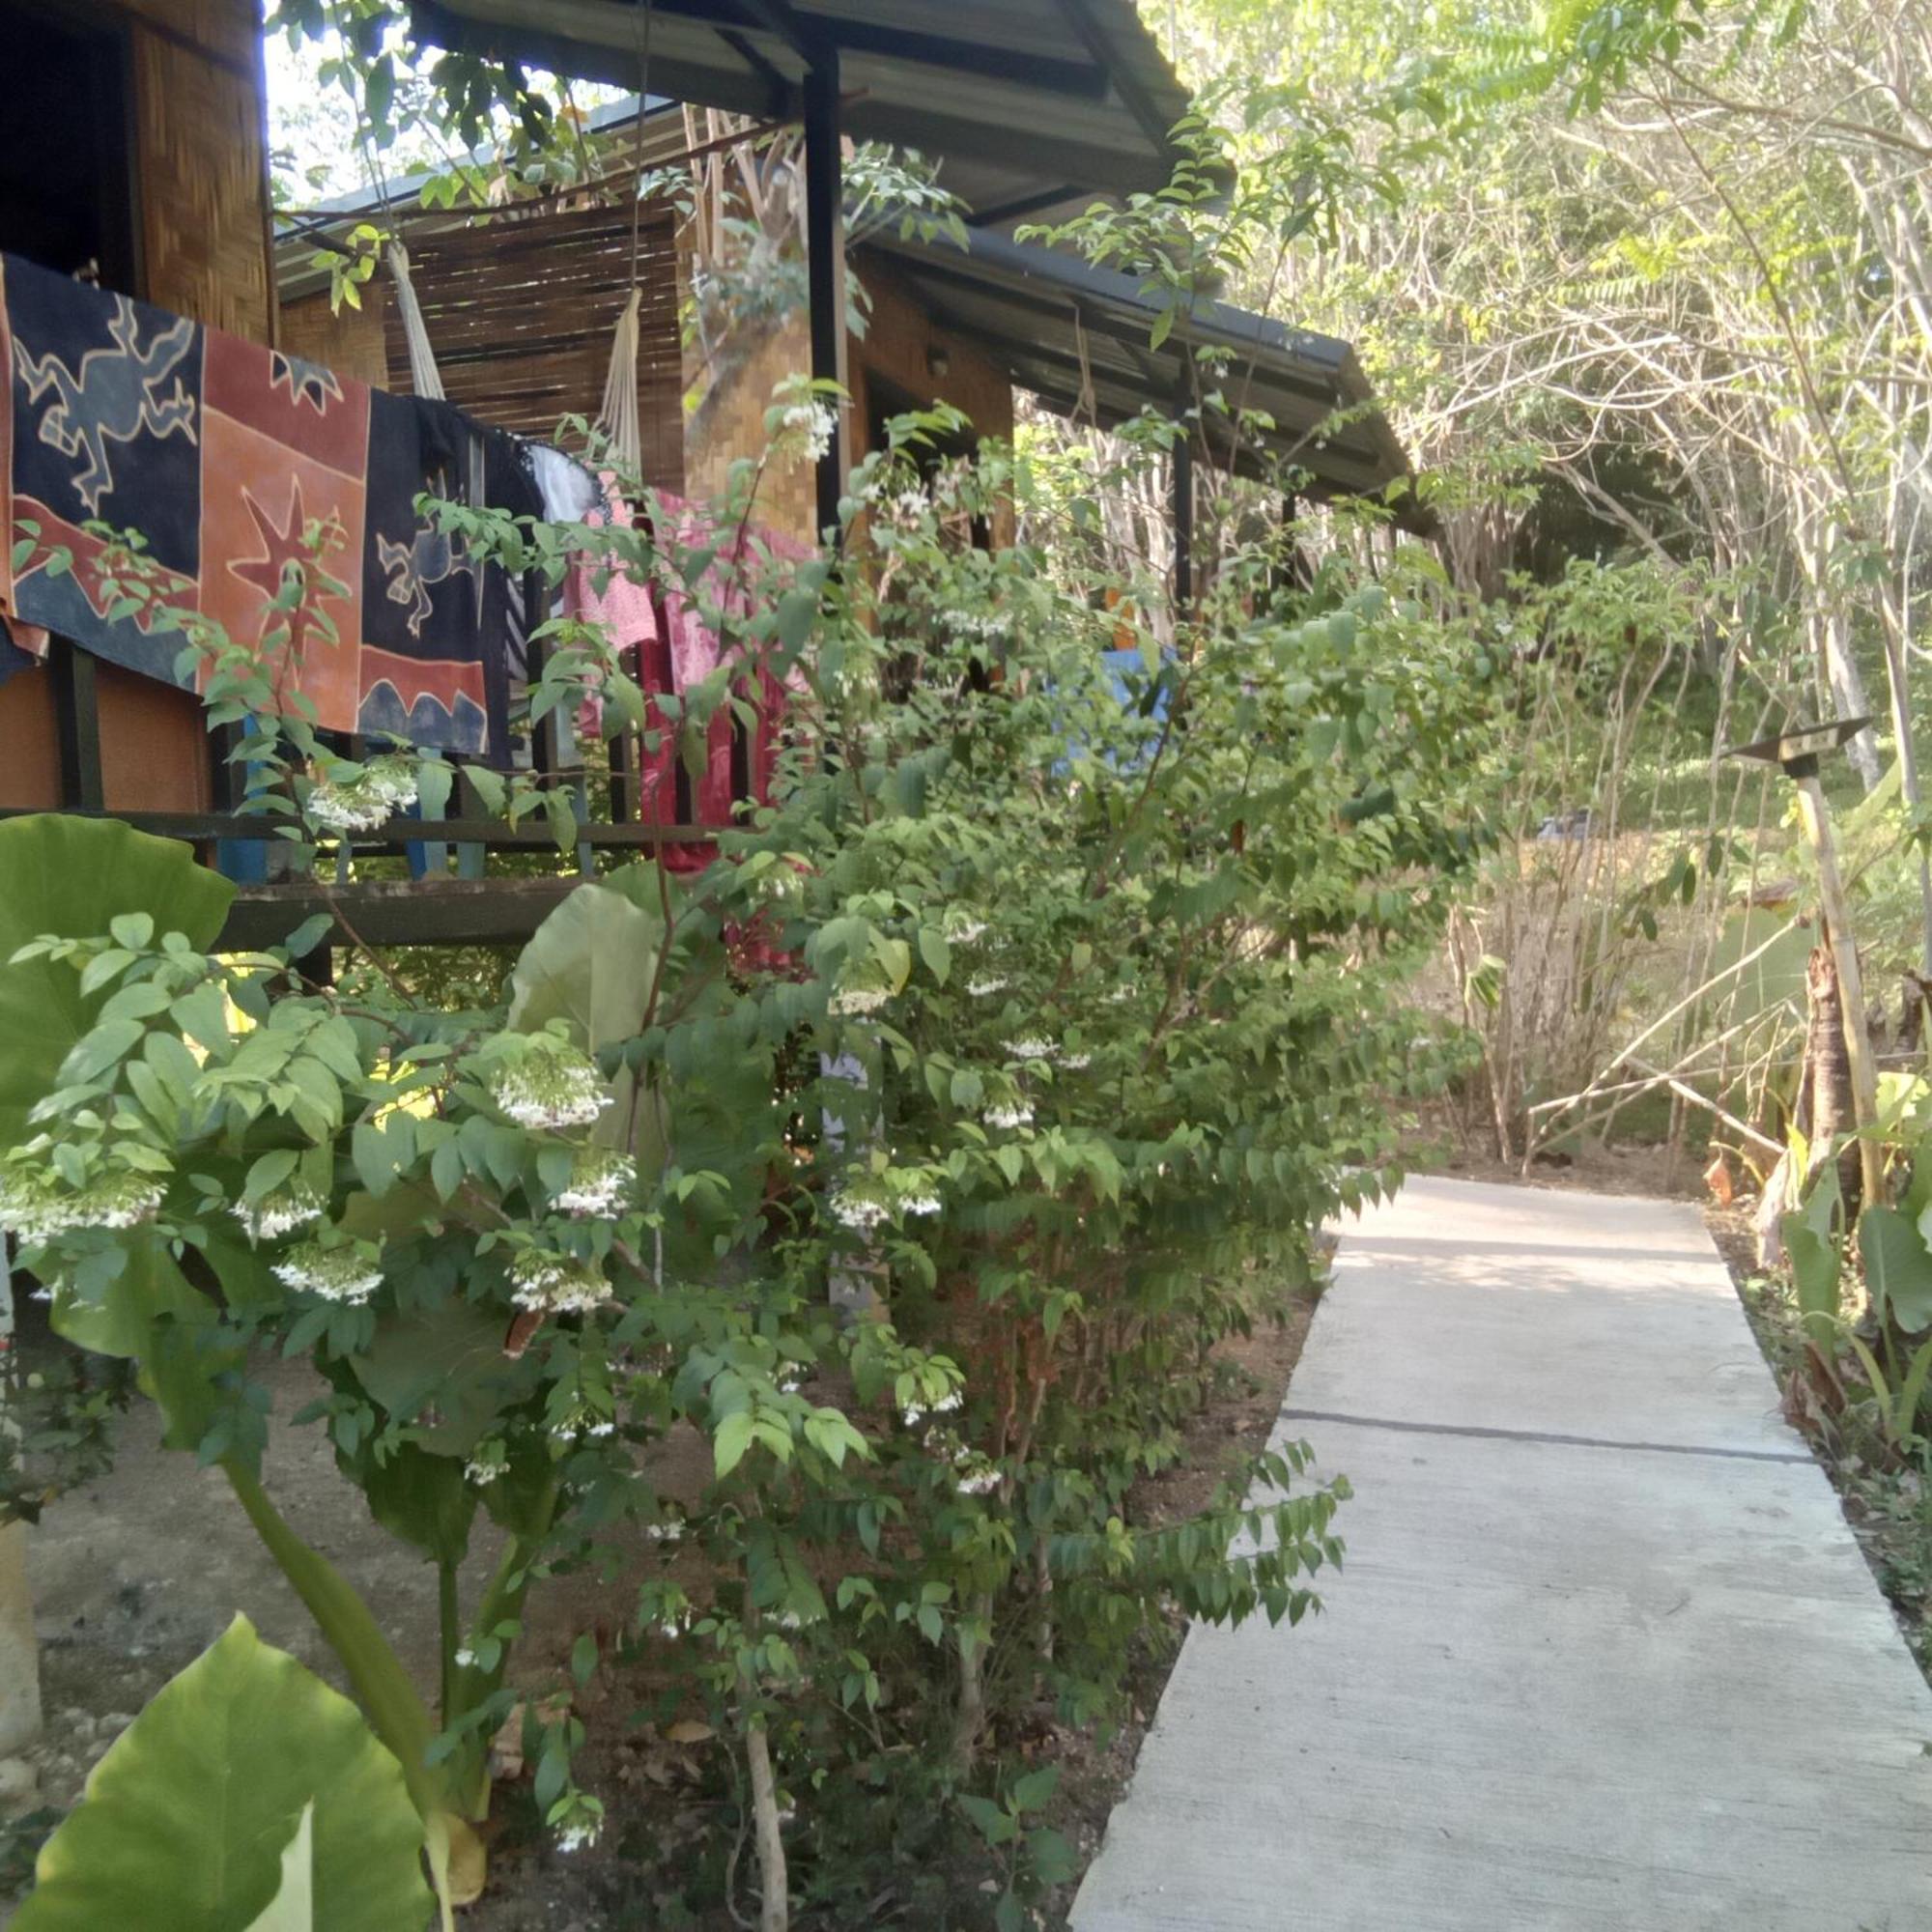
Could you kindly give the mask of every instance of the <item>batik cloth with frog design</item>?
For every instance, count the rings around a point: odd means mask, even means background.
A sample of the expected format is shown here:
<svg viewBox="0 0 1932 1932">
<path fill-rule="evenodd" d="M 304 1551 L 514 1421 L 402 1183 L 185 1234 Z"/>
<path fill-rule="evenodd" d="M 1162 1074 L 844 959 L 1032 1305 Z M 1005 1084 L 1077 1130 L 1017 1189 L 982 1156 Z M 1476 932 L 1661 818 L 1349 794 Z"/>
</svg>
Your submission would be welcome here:
<svg viewBox="0 0 1932 1932">
<path fill-rule="evenodd" d="M 299 692 L 320 727 L 502 760 L 507 754 L 510 643 L 522 620 L 520 586 L 416 508 L 422 496 L 534 515 L 538 494 L 520 444 L 445 404 L 387 394 L 280 352 L 0 255 L 0 614 L 16 650 L 0 658 L 0 674 L 43 652 L 50 632 L 118 665 L 173 684 L 191 683 L 179 628 L 110 594 L 99 564 L 110 537 L 135 531 L 164 576 L 164 604 L 217 621 L 231 639 L 271 654 L 274 688 L 285 710 Z M 294 611 L 272 608 L 296 572 L 306 590 Z"/>
</svg>

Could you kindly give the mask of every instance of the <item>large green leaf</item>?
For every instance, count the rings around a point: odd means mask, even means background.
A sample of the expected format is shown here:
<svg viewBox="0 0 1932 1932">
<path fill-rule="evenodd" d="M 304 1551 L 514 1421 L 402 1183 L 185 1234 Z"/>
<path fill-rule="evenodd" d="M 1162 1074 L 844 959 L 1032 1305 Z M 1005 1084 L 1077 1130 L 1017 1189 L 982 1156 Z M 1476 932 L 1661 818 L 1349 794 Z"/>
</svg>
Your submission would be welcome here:
<svg viewBox="0 0 1932 1932">
<path fill-rule="evenodd" d="M 1860 1220 L 1860 1246 L 1868 1287 L 1881 1311 L 1908 1332 L 1916 1332 L 1932 1323 L 1932 1257 L 1913 1221 L 1889 1206 L 1867 1207 Z"/>
<path fill-rule="evenodd" d="M 1801 1209 L 1781 1216 L 1780 1229 L 1791 1265 L 1801 1316 L 1834 1321 L 1839 1314 L 1842 1260 L 1834 1230 L 1834 1220 L 1840 1198 L 1835 1168 L 1828 1162 Z"/>
<path fill-rule="evenodd" d="M 466 1458 L 504 1410 L 527 1395 L 536 1372 L 503 1354 L 504 1318 L 459 1302 L 432 1312 L 399 1317 L 381 1325 L 369 1350 L 350 1361 L 358 1381 L 390 1416 L 417 1424 L 419 1444 L 428 1454 Z M 432 1405 L 438 1419 L 425 1422 L 422 1411 Z"/>
<path fill-rule="evenodd" d="M 656 867 L 633 867 L 611 877 L 621 882 L 581 886 L 546 919 L 524 950 L 512 974 L 508 1024 L 513 1030 L 537 1033 L 558 1018 L 567 1023 L 573 1041 L 591 1053 L 636 1037 L 642 1029 L 665 943 L 665 922 L 649 889 Z M 665 1165 L 666 1129 L 662 1102 L 654 1094 L 638 1097 L 635 1076 L 626 1069 L 611 1084 L 614 1101 L 592 1135 L 597 1144 L 624 1149 L 636 1157 L 640 1175 L 648 1179 Z"/>
<path fill-rule="evenodd" d="M 288 1890 L 284 1858 L 309 1816 L 312 1916 L 285 1921 L 320 1932 L 422 1932 L 434 1906 L 420 1864 L 425 1833 L 396 1760 L 380 1745 L 353 1705 L 286 1654 L 262 1643 L 248 1621 L 239 1615 L 222 1637 L 161 1690 L 95 1768 L 83 1801 L 40 1852 L 36 1889 L 14 1920 L 15 1932 L 101 1932 L 115 1926 L 146 1932 L 250 1932 L 251 1927 L 283 1925 L 268 1909 Z"/>
<path fill-rule="evenodd" d="M 114 917 L 144 911 L 154 916 L 156 932 L 179 931 L 202 951 L 215 944 L 236 888 L 196 862 L 188 845 L 135 831 L 120 822 L 38 813 L 0 824 L 0 1150 L 27 1138 L 27 1112 L 52 1088 L 57 1070 L 73 1045 L 90 1030 L 107 993 L 81 998 L 77 973 L 67 964 L 39 959 L 9 964 L 18 948 L 44 934 L 84 939 L 106 935 Z"/>
<path fill-rule="evenodd" d="M 156 1319 L 165 1316 L 198 1326 L 213 1321 L 213 1307 L 193 1289 L 158 1236 L 145 1230 L 103 1244 L 77 1264 L 56 1297 L 50 1323 L 56 1332 L 79 1348 L 110 1356 L 150 1360 Z"/>
<path fill-rule="evenodd" d="M 282 1852 L 282 1885 L 270 1904 L 248 1927 L 246 1932 L 313 1932 L 316 1923 L 313 1868 L 313 1803 L 304 1806 L 296 1834 Z"/>
</svg>

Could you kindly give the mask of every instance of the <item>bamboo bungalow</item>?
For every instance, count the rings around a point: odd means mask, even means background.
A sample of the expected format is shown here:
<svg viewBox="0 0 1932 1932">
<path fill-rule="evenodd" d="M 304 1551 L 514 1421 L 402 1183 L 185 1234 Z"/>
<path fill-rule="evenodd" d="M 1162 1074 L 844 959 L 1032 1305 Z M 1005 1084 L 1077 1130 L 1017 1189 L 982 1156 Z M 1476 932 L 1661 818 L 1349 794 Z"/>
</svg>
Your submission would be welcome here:
<svg viewBox="0 0 1932 1932">
<path fill-rule="evenodd" d="M 412 434 L 467 437 L 471 475 L 482 476 L 497 430 L 547 435 L 563 413 L 595 414 L 616 320 L 639 290 L 641 449 L 651 483 L 703 498 L 734 457 L 756 449 L 773 383 L 799 369 L 838 382 L 852 399 L 822 460 L 769 510 L 784 534 L 808 542 L 835 519 L 846 470 L 902 408 L 955 403 L 982 432 L 1009 433 L 1016 385 L 1062 412 L 1112 425 L 1151 402 L 1193 423 L 1175 460 L 1177 552 L 1184 581 L 1196 458 L 1251 472 L 1292 461 L 1311 495 L 1382 491 L 1406 469 L 1348 347 L 1203 300 L 1184 314 L 1159 353 L 1147 347 L 1153 314 L 1133 282 L 1010 239 L 1015 221 L 1163 184 L 1177 158 L 1168 135 L 1188 102 L 1127 0 L 1002 0 L 942 12 L 920 0 L 857 7 L 801 0 L 415 0 L 416 25 L 436 43 L 637 88 L 648 103 L 612 200 L 593 190 L 479 222 L 440 217 L 407 224 L 412 276 L 444 390 L 467 415 L 424 419 Z M 84 137 L 52 150 L 15 143 L 0 167 L 0 252 L 227 332 L 226 358 L 298 415 L 346 403 L 388 421 L 414 388 L 407 336 L 393 308 L 332 314 L 305 265 L 338 209 L 282 233 L 280 290 L 268 187 L 264 91 L 253 0 L 0 0 L 11 59 L 0 78 L 0 100 L 22 126 L 50 95 L 72 101 Z M 0 680 L 0 809 L 104 811 L 203 842 L 262 836 L 228 812 L 232 769 L 209 741 L 198 700 L 140 652 L 78 649 L 51 624 L 39 668 Z M 807 301 L 781 323 L 696 369 L 680 336 L 694 256 L 670 214 L 650 204 L 634 219 L 637 159 L 688 152 L 690 121 L 676 101 L 799 131 Z M 344 734 L 434 724 L 437 742 L 474 754 L 498 688 L 473 667 L 424 666 L 393 625 L 435 608 L 434 585 L 463 572 L 428 556 L 426 532 L 377 531 L 372 508 L 360 682 L 345 700 Z M 970 213 L 968 242 L 866 237 L 850 265 L 867 298 L 863 331 L 849 327 L 844 144 L 849 136 L 918 146 Z M 569 882 L 468 878 L 353 890 L 361 930 L 381 941 L 510 939 L 529 931 Z M 282 463 L 250 514 L 291 515 L 311 451 L 261 397 L 231 409 L 254 462 Z M 355 839 L 377 851 L 443 838 L 476 849 L 542 848 L 549 835 L 486 821 L 473 804 L 434 824 L 397 822 Z M 255 884 L 238 901 L 231 943 L 277 940 L 317 902 L 312 888 Z M 644 848 L 692 832 L 636 823 L 613 785 L 611 821 L 582 827 L 583 849 Z M 1222 352 L 1238 422 L 1197 385 L 1201 349 Z"/>
</svg>

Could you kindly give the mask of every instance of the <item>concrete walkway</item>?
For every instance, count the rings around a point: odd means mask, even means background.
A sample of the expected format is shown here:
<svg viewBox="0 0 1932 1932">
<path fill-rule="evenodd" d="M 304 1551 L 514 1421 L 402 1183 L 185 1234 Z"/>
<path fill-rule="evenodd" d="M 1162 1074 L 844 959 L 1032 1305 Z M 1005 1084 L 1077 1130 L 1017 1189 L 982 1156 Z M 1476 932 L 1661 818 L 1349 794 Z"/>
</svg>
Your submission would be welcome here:
<svg viewBox="0 0 1932 1932">
<path fill-rule="evenodd" d="M 1932 1699 L 1854 1542 L 1828 1481 L 1779 1416 L 1777 1393 L 1697 1212 L 1678 1204 L 1423 1179 L 1349 1230 L 1279 1426 L 1355 1487 L 1337 1519 L 1349 1564 L 1322 1587 L 1326 1610 L 1296 1629 L 1193 1630 L 1071 1919 L 1074 1932 L 1925 1932 L 1932 1924 Z"/>
</svg>

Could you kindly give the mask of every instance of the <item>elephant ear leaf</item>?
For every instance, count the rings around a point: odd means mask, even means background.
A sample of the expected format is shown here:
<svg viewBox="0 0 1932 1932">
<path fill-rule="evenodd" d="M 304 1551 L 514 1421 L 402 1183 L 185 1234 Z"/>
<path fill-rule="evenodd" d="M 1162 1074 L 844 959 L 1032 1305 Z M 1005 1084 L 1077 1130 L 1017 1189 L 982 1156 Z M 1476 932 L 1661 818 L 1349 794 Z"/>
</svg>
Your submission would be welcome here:
<svg viewBox="0 0 1932 1932">
<path fill-rule="evenodd" d="M 421 1866 L 425 1832 L 397 1761 L 377 1740 L 355 1706 L 286 1654 L 263 1643 L 246 1618 L 238 1616 L 223 1636 L 158 1692 L 91 1774 L 83 1801 L 41 1849 L 35 1888 L 14 1920 L 14 1932 L 97 1932 L 125 1925 L 150 1932 L 418 1932 L 435 1908 Z"/>
<path fill-rule="evenodd" d="M 1907 1333 L 1916 1333 L 1932 1324 L 1932 1258 L 1917 1226 L 1906 1215 L 1888 1206 L 1867 1207 L 1860 1221 L 1860 1245 L 1868 1286 L 1880 1308 Z"/>
<path fill-rule="evenodd" d="M 565 1022 L 572 1040 L 590 1054 L 635 1037 L 641 1030 L 665 944 L 665 920 L 639 867 L 632 867 L 620 890 L 604 883 L 580 886 L 542 923 L 526 945 L 512 973 L 508 1026 L 515 1031 L 538 1033 L 558 1019 Z M 656 1093 L 638 1094 L 636 1075 L 626 1067 L 611 1082 L 613 1104 L 591 1133 L 594 1143 L 630 1151 L 646 1179 L 662 1170 L 666 1159 L 664 1103 Z"/>
<path fill-rule="evenodd" d="M 273 1900 L 247 1928 L 247 1932 L 314 1932 L 315 1915 L 313 1859 L 313 1806 L 312 1803 L 303 1808 L 297 1832 L 282 1855 L 282 1883 Z"/>
<path fill-rule="evenodd" d="M 113 819 L 90 820 L 60 814 L 35 814 L 0 823 L 0 1151 L 28 1138 L 27 1114 L 55 1085 L 57 1072 L 74 1044 L 90 1032 L 110 988 L 82 997 L 77 971 L 67 963 L 37 958 L 12 963 L 18 949 L 44 935 L 71 938 L 105 937 L 120 915 L 149 913 L 156 935 L 178 930 L 199 951 L 214 946 L 234 895 L 234 885 L 197 863 L 187 844 L 144 834 Z"/>
</svg>

